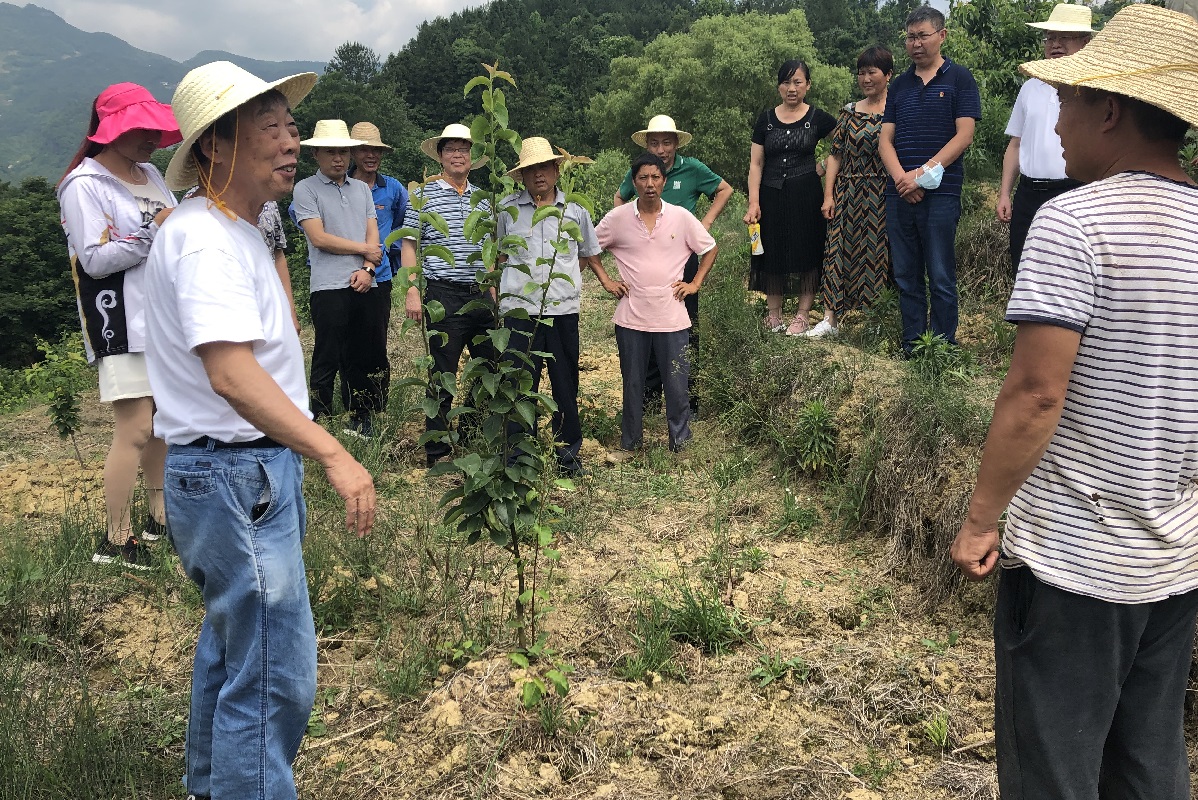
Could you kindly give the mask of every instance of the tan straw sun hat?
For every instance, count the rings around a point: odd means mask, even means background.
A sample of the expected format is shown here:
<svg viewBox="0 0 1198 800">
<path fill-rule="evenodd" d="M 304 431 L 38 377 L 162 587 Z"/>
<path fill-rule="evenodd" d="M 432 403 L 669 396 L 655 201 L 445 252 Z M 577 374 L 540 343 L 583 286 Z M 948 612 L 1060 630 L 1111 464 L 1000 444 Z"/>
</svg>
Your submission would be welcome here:
<svg viewBox="0 0 1198 800">
<path fill-rule="evenodd" d="M 678 129 L 672 117 L 663 114 L 654 116 L 649 122 L 648 127 L 631 135 L 631 139 L 639 146 L 643 148 L 647 147 L 647 135 L 651 133 L 673 133 L 677 135 L 678 142 L 676 146 L 680 148 L 688 144 L 692 139 L 692 134 Z"/>
<path fill-rule="evenodd" d="M 438 143 L 444 139 L 460 139 L 473 144 L 472 135 L 469 128 L 462 124 L 454 123 L 445 127 L 440 135 L 425 139 L 420 146 L 421 151 L 430 158 L 440 163 L 441 159 L 438 149 Z M 472 163 L 471 169 L 477 169 L 487 163 L 489 159 L 485 156 Z"/>
<path fill-rule="evenodd" d="M 343 120 L 335 119 L 319 120 L 316 124 L 312 138 L 300 142 L 302 146 L 335 148 L 349 148 L 364 144 L 364 141 L 350 136 L 347 124 Z"/>
<path fill-rule="evenodd" d="M 353 126 L 350 132 L 350 138 L 361 141 L 362 145 L 381 148 L 392 151 L 392 147 L 382 142 L 380 131 L 374 124 L 367 122 L 359 122 Z"/>
<path fill-rule="evenodd" d="M 522 141 L 519 161 L 516 166 L 509 170 L 507 175 L 517 180 L 523 180 L 520 176 L 522 169 L 531 166 L 552 161 L 560 165 L 567 157 L 567 155 L 555 153 L 548 140 L 542 137 L 530 137 Z"/>
<path fill-rule="evenodd" d="M 1068 3 L 1058 3 L 1052 10 L 1047 20 L 1043 22 L 1025 23 L 1030 27 L 1057 32 L 1081 32 L 1094 33 L 1092 26 L 1092 10 L 1087 6 Z"/>
<path fill-rule="evenodd" d="M 1133 4 L 1117 12 L 1087 46 L 1073 55 L 1026 63 L 1020 66 L 1021 72 L 1051 84 L 1094 88 L 1140 100 L 1169 112 L 1193 125 L 1198 125 L 1198 22 L 1185 14 L 1146 4 Z"/>
<path fill-rule="evenodd" d="M 200 135 L 221 117 L 252 99 L 275 89 L 285 96 L 291 108 L 295 108 L 314 86 L 318 78 L 315 72 L 301 73 L 270 82 L 264 81 L 231 62 L 217 61 L 196 68 L 187 73 L 177 87 L 172 100 L 172 108 L 183 138 L 168 166 L 165 179 L 172 190 L 183 190 L 193 187 L 199 182 L 196 162 L 191 154 L 192 147 Z"/>
</svg>

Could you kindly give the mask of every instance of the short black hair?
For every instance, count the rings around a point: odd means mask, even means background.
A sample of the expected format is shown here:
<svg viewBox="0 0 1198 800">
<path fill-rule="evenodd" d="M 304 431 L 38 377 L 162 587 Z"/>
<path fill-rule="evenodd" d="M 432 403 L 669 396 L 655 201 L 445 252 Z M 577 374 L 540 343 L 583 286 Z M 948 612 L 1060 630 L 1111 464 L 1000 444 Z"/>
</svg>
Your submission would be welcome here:
<svg viewBox="0 0 1198 800">
<path fill-rule="evenodd" d="M 907 29 L 922 22 L 930 22 L 936 31 L 942 30 L 945 26 L 945 19 L 944 14 L 937 9 L 929 5 L 922 5 L 912 10 L 907 17 L 903 28 Z"/>
<path fill-rule="evenodd" d="M 791 59 L 784 62 L 778 70 L 778 85 L 785 83 L 791 79 L 795 73 L 801 70 L 806 81 L 810 83 L 810 70 L 808 65 L 801 59 Z"/>
<path fill-rule="evenodd" d="M 653 166 L 657 167 L 663 177 L 666 175 L 667 169 L 663 159 L 649 151 L 646 151 L 634 157 L 631 162 L 631 175 L 635 179 L 641 167 L 646 166 Z"/>
<path fill-rule="evenodd" d="M 858 57 L 856 64 L 857 71 L 874 67 L 884 74 L 889 75 L 893 73 L 894 62 L 893 55 L 890 50 L 882 46 L 873 46 L 863 51 Z"/>
<path fill-rule="evenodd" d="M 1116 93 L 1088 87 L 1077 87 L 1077 92 L 1088 105 L 1098 102 L 1108 96 L 1114 96 L 1128 114 L 1139 133 L 1149 142 L 1171 142 L 1180 145 L 1190 127 L 1190 123 L 1163 109 L 1141 100 Z"/>
<path fill-rule="evenodd" d="M 447 143 L 451 141 L 463 141 L 472 147 L 473 143 L 469 140 L 456 137 L 443 137 L 437 141 L 436 149 L 438 156 L 442 155 L 442 152 Z"/>
</svg>

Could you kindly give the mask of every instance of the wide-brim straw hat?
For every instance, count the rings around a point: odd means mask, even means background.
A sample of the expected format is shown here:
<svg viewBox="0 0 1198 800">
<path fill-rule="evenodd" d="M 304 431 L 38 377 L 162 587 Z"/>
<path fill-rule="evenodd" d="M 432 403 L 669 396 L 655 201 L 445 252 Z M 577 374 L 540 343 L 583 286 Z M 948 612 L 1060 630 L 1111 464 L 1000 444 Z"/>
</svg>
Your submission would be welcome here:
<svg viewBox="0 0 1198 800">
<path fill-rule="evenodd" d="M 349 134 L 351 139 L 361 140 L 362 145 L 381 148 L 388 150 L 394 150 L 391 146 L 384 143 L 381 139 L 381 134 L 378 128 L 374 124 L 367 122 L 359 122 L 352 127 Z"/>
<path fill-rule="evenodd" d="M 196 68 L 187 73 L 177 87 L 172 100 L 172 109 L 183 137 L 168 166 L 165 179 L 172 190 L 184 190 L 198 184 L 198 168 L 191 153 L 192 147 L 201 134 L 220 118 L 256 97 L 276 89 L 285 96 L 291 108 L 295 108 L 316 84 L 318 76 L 312 72 L 296 74 L 271 82 L 264 81 L 231 62 L 217 61 Z"/>
<path fill-rule="evenodd" d="M 425 139 L 420 146 L 421 151 L 430 158 L 441 164 L 441 158 L 438 152 L 438 143 L 444 139 L 458 139 L 473 143 L 472 135 L 469 127 L 459 123 L 455 123 L 446 126 L 440 135 Z M 471 163 L 471 170 L 477 169 L 487 163 L 489 157 L 485 156 Z"/>
<path fill-rule="evenodd" d="M 643 148 L 647 147 L 647 135 L 651 133 L 672 133 L 677 135 L 677 147 L 681 148 L 689 143 L 693 138 L 691 134 L 678 129 L 672 117 L 663 114 L 654 116 L 650 121 L 646 129 L 638 131 L 631 135 L 631 139 L 639 146 Z"/>
<path fill-rule="evenodd" d="M 1066 3 L 1058 3 L 1052 10 L 1047 20 L 1043 22 L 1026 23 L 1029 27 L 1058 32 L 1077 32 L 1094 33 L 1092 26 L 1092 11 L 1088 6 Z"/>
<path fill-rule="evenodd" d="M 182 141 L 178 123 L 171 110 L 171 106 L 158 102 L 146 88 L 134 83 L 118 83 L 110 86 L 100 93 L 95 103 L 95 110 L 99 120 L 96 132 L 87 137 L 90 141 L 103 145 L 110 144 L 122 135 L 132 130 L 153 130 L 162 132 L 159 148 L 168 147 Z"/>
<path fill-rule="evenodd" d="M 1026 63 L 1020 66 L 1021 72 L 1050 84 L 1094 88 L 1137 99 L 1169 112 L 1193 125 L 1198 125 L 1198 21 L 1183 13 L 1145 4 L 1135 4 L 1118 11 L 1083 49 L 1072 55 Z"/>
<path fill-rule="evenodd" d="M 352 137 L 349 132 L 347 124 L 343 120 L 335 119 L 320 120 L 316 123 L 313 136 L 300 142 L 301 146 L 336 148 L 350 148 L 367 143 L 365 141 Z"/>
<path fill-rule="evenodd" d="M 509 170 L 507 175 L 522 182 L 521 169 L 543 163 L 553 162 L 559 164 L 567 159 L 567 155 L 555 153 L 548 140 L 542 137 L 531 137 L 523 140 L 519 160 L 516 166 Z"/>
</svg>

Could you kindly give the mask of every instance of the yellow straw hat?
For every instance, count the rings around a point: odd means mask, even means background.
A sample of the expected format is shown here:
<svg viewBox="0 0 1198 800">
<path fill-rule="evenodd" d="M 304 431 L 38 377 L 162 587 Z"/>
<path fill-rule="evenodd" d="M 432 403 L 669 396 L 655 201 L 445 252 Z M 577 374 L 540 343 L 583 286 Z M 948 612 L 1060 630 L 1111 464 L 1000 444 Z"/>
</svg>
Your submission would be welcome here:
<svg viewBox="0 0 1198 800">
<path fill-rule="evenodd" d="M 380 131 L 374 124 L 367 122 L 359 122 L 353 126 L 350 132 L 350 138 L 361 141 L 363 145 L 382 148 L 388 150 L 392 150 L 392 147 L 382 142 Z"/>
<path fill-rule="evenodd" d="M 474 144 L 469 127 L 456 123 L 445 127 L 440 135 L 428 138 L 421 143 L 420 148 L 425 155 L 441 164 L 438 148 L 439 142 L 444 139 L 460 139 Z M 487 163 L 489 159 L 485 156 L 471 163 L 471 170 L 477 169 Z"/>
<path fill-rule="evenodd" d="M 553 149 L 548 140 L 542 137 L 530 137 L 522 141 L 519 161 L 516 166 L 508 171 L 506 175 L 522 182 L 521 171 L 524 168 L 551 161 L 559 164 L 566 159 L 565 155 L 554 153 Z"/>
<path fill-rule="evenodd" d="M 1193 125 L 1198 125 L 1198 22 L 1185 14 L 1146 4 L 1129 5 L 1116 13 L 1086 47 L 1073 55 L 1026 63 L 1019 67 L 1022 72 L 1050 84 L 1094 88 L 1137 99 L 1169 112 Z"/>
<path fill-rule="evenodd" d="M 168 187 L 174 190 L 184 190 L 195 186 L 199 181 L 197 165 L 191 153 L 192 147 L 201 134 L 223 116 L 256 97 L 276 89 L 286 97 L 290 107 L 294 109 L 316 84 L 318 77 L 315 73 L 301 73 L 270 82 L 264 81 L 231 62 L 219 61 L 198 67 L 187 73 L 177 87 L 172 100 L 172 108 L 183 138 L 181 143 L 170 160 L 165 176 Z"/>
<path fill-rule="evenodd" d="M 312 138 L 300 142 L 302 146 L 334 148 L 351 148 L 365 143 L 364 141 L 350 136 L 347 124 L 342 120 L 336 119 L 318 120 L 315 126 Z"/>
<path fill-rule="evenodd" d="M 1058 3 L 1052 10 L 1047 20 L 1043 22 L 1025 23 L 1030 27 L 1057 32 L 1079 32 L 1094 33 L 1092 26 L 1092 11 L 1088 6 L 1078 5 L 1070 3 Z"/>
<path fill-rule="evenodd" d="M 675 133 L 678 139 L 677 147 L 681 148 L 689 143 L 692 139 L 692 135 L 687 132 L 678 130 L 673 118 L 665 114 L 654 116 L 649 122 L 647 128 L 631 135 L 631 139 L 639 146 L 643 148 L 647 147 L 647 135 L 651 133 Z"/>
</svg>

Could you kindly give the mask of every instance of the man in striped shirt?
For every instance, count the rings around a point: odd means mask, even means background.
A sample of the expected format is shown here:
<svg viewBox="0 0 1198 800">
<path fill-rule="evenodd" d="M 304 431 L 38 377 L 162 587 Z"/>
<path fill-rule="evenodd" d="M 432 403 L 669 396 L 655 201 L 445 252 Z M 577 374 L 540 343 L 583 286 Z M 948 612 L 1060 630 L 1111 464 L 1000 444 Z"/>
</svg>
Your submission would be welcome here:
<svg viewBox="0 0 1198 800">
<path fill-rule="evenodd" d="M 999 396 L 967 517 L 952 547 L 952 557 L 967 577 L 979 580 L 1001 565 L 994 629 L 996 660 L 996 740 L 1002 798 L 1140 798 L 1190 800 L 1183 714 L 1198 599 L 1198 400 L 1193 388 L 1198 327 L 1190 323 L 1198 303 L 1198 190 L 1178 164 L 1178 151 L 1189 126 L 1198 122 L 1198 22 L 1175 12 L 1138 3 L 1119 12 L 1080 54 L 1025 64 L 1022 71 L 1056 87 L 1061 106 L 1058 125 L 1068 176 L 1090 184 L 1045 203 L 1032 223 L 1006 318 L 1019 326 L 1010 370 Z M 998 520 L 1005 508 L 1008 516 L 999 550 Z M 1140 46 L 1151 32 L 1153 47 Z"/>
<path fill-rule="evenodd" d="M 441 382 L 441 374 L 456 375 L 462 351 L 468 347 L 471 357 L 494 361 L 496 354 L 486 335 L 494 327 L 495 315 L 492 310 L 477 307 L 463 312 L 464 307 L 474 301 L 493 302 L 490 294 L 484 293 L 475 276 L 481 267 L 481 242 L 474 242 L 464 233 L 464 224 L 472 212 L 471 195 L 479 189 L 469 182 L 469 172 L 483 163 L 471 164 L 472 139 L 469 128 L 458 123 L 446 127 L 441 135 L 425 140 L 420 147 L 424 153 L 441 164 L 441 173 L 424 184 L 416 193 L 425 200 L 421 211 L 409 204 L 403 227 L 419 230 L 422 249 L 434 245 L 445 247 L 453 257 L 453 263 L 425 252 L 422 265 L 425 281 L 424 298 L 415 284 L 406 291 L 405 312 L 409 319 L 420 320 L 423 314 L 428 331 L 436 333 L 428 339 L 432 363 L 427 395 L 438 400 L 439 412 L 426 420 L 426 432 L 448 432 L 447 416 L 454 398 Z M 431 467 L 441 458 L 451 454 L 451 444 L 444 436 L 425 443 L 427 465 Z M 407 269 L 418 267 L 416 238 L 403 238 L 400 263 Z M 444 234 L 429 222 L 420 222 L 420 211 L 438 214 L 448 226 Z M 436 322 L 425 313 L 425 305 L 435 300 L 444 308 L 444 317 Z M 489 204 L 485 201 L 476 204 L 480 212 L 489 213 Z"/>
</svg>

